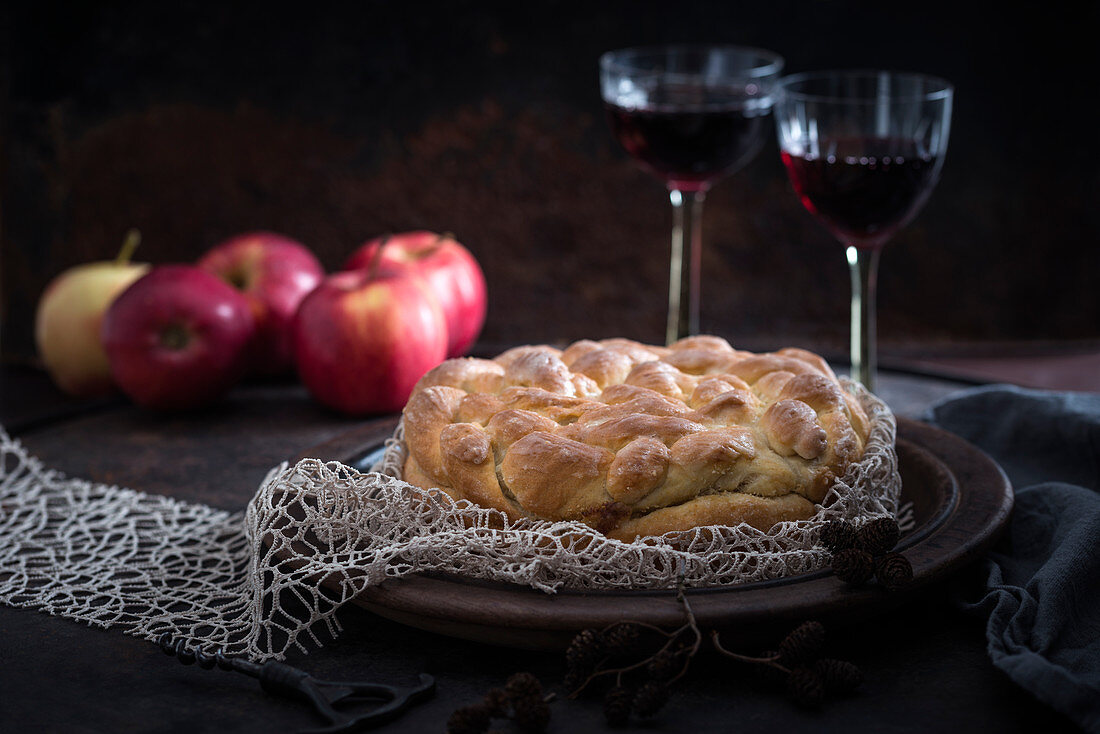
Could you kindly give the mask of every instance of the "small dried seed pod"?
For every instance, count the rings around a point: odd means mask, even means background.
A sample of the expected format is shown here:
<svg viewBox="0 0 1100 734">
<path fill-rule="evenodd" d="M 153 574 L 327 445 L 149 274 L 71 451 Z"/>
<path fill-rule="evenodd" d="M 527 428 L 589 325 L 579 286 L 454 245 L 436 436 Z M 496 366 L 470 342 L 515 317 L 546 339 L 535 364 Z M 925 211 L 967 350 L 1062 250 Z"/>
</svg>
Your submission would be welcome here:
<svg viewBox="0 0 1100 734">
<path fill-rule="evenodd" d="M 634 692 L 623 686 L 616 686 L 607 691 L 604 700 L 604 713 L 606 722 L 611 726 L 622 726 L 628 723 L 633 709 L 634 699 Z"/>
<path fill-rule="evenodd" d="M 502 688 L 496 687 L 490 689 L 485 695 L 483 699 L 482 704 L 490 713 L 494 717 L 502 717 L 506 716 L 509 709 L 510 701 L 510 695 Z"/>
<path fill-rule="evenodd" d="M 811 662 L 818 658 L 824 645 L 825 635 L 825 629 L 821 623 L 814 621 L 807 621 L 798 626 L 783 639 L 778 648 L 780 659 L 789 665 Z"/>
<path fill-rule="evenodd" d="M 913 569 L 909 560 L 899 553 L 889 553 L 881 558 L 876 565 L 875 573 L 879 580 L 885 588 L 892 591 L 897 590 L 909 584 L 913 577 Z"/>
<path fill-rule="evenodd" d="M 565 657 L 568 666 L 582 669 L 593 667 L 604 654 L 603 646 L 600 634 L 596 630 L 586 629 L 577 634 L 566 649 Z"/>
<path fill-rule="evenodd" d="M 669 686 L 662 682 L 651 680 L 640 686 L 633 699 L 633 708 L 636 715 L 643 718 L 654 716 L 665 706 L 670 696 Z"/>
<path fill-rule="evenodd" d="M 793 669 L 787 679 L 786 691 L 788 696 L 797 704 L 808 708 L 815 708 L 823 702 L 825 693 L 825 686 L 821 676 L 811 669 L 801 667 Z"/>
<path fill-rule="evenodd" d="M 832 558 L 832 568 L 837 577 L 848 584 L 861 585 L 869 581 L 874 573 L 874 559 L 866 550 L 850 548 L 835 553 Z"/>
<path fill-rule="evenodd" d="M 512 675 L 507 681 L 504 689 L 510 700 L 514 702 L 528 698 L 542 698 L 542 686 L 538 679 L 530 673 L 520 672 Z"/>
<path fill-rule="evenodd" d="M 635 624 L 627 622 L 616 624 L 602 634 L 602 640 L 604 651 L 609 654 L 614 655 L 628 654 L 635 652 L 641 637 L 641 628 Z"/>
<path fill-rule="evenodd" d="M 470 705 L 455 710 L 447 720 L 447 734 L 482 734 L 486 732 L 491 722 L 491 714 L 485 705 Z"/>
<path fill-rule="evenodd" d="M 835 520 L 825 524 L 820 535 L 820 543 L 830 551 L 837 552 L 851 547 L 855 541 L 855 530 L 849 522 L 844 520 Z"/>
<path fill-rule="evenodd" d="M 863 675 L 861 670 L 853 664 L 847 661 L 832 659 L 820 659 L 815 665 L 815 670 L 821 677 L 827 691 L 839 693 L 848 693 L 857 689 L 863 683 Z"/>
<path fill-rule="evenodd" d="M 856 533 L 854 547 L 861 548 L 874 556 L 885 554 L 894 548 L 900 537 L 900 532 L 898 524 L 893 518 L 883 517 L 871 521 L 862 526 Z"/>
<path fill-rule="evenodd" d="M 570 667 L 567 671 L 563 679 L 563 686 L 568 693 L 571 694 L 579 690 L 585 683 L 593 671 L 590 669 L 583 669 Z"/>
<path fill-rule="evenodd" d="M 539 697 L 528 697 L 513 704 L 513 714 L 512 719 L 520 730 L 529 734 L 539 734 L 545 731 L 551 718 L 551 713 L 549 705 Z"/>
<path fill-rule="evenodd" d="M 661 681 L 666 681 L 678 675 L 683 669 L 689 654 L 687 650 L 683 648 L 676 649 L 664 649 L 660 651 L 651 658 L 645 668 L 651 678 Z"/>
</svg>

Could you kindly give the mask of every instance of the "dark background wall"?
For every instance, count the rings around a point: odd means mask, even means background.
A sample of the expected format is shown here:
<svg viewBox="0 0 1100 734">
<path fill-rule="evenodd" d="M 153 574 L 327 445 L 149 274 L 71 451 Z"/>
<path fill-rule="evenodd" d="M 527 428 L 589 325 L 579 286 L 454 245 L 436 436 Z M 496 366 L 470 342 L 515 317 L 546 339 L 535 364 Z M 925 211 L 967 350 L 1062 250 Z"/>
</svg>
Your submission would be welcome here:
<svg viewBox="0 0 1100 734">
<path fill-rule="evenodd" d="M 940 185 L 919 217 L 884 252 L 880 282 L 880 336 L 888 352 L 973 342 L 1100 339 L 1097 242 L 1098 156 L 1091 108 L 1096 94 L 1098 3 L 1072 12 L 1054 5 L 816 2 L 773 1 L 764 3 L 362 2 L 349 7 L 305 2 L 295 6 L 125 2 L 106 5 L 31 3 L 2 10 L 2 199 L 2 349 L 9 359 L 30 356 L 34 304 L 49 277 L 78 262 L 112 257 L 130 226 L 145 235 L 139 258 L 157 262 L 190 261 L 224 237 L 257 227 L 298 237 L 334 269 L 364 238 L 417 227 L 453 232 L 481 259 L 492 296 L 481 349 L 520 342 L 623 335 L 654 342 L 662 339 L 670 215 L 662 186 L 635 168 L 607 134 L 596 81 L 596 58 L 611 48 L 668 41 L 721 41 L 765 46 L 786 56 L 789 72 L 828 67 L 879 67 L 923 71 L 949 78 L 958 86 L 951 141 Z M 796 343 L 839 354 L 846 340 L 848 277 L 840 247 L 798 205 L 779 162 L 773 132 L 761 156 L 709 195 L 705 222 L 704 328 L 750 348 Z"/>
</svg>

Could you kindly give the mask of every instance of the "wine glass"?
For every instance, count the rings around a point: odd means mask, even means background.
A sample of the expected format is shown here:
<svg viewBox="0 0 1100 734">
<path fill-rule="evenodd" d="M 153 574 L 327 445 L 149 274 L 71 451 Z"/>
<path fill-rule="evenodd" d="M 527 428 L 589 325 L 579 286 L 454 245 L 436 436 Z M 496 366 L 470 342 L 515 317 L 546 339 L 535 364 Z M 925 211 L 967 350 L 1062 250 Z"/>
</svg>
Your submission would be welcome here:
<svg viewBox="0 0 1100 734">
<path fill-rule="evenodd" d="M 916 215 L 937 182 L 947 147 L 954 87 L 946 81 L 925 75 L 877 71 L 834 71 L 797 74 L 780 80 L 775 110 L 781 156 L 794 188 L 804 206 L 845 246 L 852 282 L 850 352 L 853 378 L 874 392 L 876 368 L 875 293 L 880 251 L 887 241 Z"/>
<path fill-rule="evenodd" d="M 779 55 L 764 50 L 739 46 L 679 45 L 618 50 L 603 54 L 599 61 L 601 92 L 612 131 L 624 149 L 667 186 L 673 210 L 668 319 L 665 338 L 668 343 L 699 331 L 702 208 L 706 193 L 716 181 L 740 168 L 760 150 L 766 129 L 765 118 L 773 104 L 773 92 L 784 62 Z M 684 231 L 690 232 L 689 273 L 684 270 Z M 685 214 L 685 203 L 690 199 L 690 211 Z"/>
</svg>

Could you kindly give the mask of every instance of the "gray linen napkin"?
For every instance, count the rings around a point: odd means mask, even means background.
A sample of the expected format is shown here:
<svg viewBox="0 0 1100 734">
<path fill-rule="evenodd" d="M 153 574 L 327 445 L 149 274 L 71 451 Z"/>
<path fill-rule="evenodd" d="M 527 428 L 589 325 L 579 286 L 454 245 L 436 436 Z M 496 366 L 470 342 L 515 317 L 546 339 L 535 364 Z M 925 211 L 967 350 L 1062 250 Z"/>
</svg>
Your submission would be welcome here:
<svg viewBox="0 0 1100 734">
<path fill-rule="evenodd" d="M 1019 685 L 1090 732 L 1100 733 L 1100 394 L 1035 392 L 1010 386 L 989 386 L 958 393 L 932 407 L 925 419 L 972 442 L 993 457 L 1004 469 L 1015 487 L 1015 507 L 1006 534 L 986 558 L 985 587 L 961 602 L 965 608 L 988 616 L 987 628 L 988 650 L 994 664 Z"/>
</svg>

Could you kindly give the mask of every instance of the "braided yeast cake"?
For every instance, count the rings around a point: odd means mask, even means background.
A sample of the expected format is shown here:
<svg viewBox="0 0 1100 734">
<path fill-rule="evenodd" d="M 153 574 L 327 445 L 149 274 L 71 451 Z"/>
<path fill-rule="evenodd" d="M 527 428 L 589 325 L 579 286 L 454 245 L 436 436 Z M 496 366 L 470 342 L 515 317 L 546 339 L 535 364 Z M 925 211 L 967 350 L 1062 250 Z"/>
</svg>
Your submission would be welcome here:
<svg viewBox="0 0 1100 734">
<path fill-rule="evenodd" d="M 504 512 L 509 519 L 580 520 L 613 538 L 626 540 L 707 525 L 748 524 L 765 531 L 777 522 L 810 518 L 835 478 L 862 455 L 869 429 L 868 419 L 855 397 L 843 390 L 826 362 L 814 353 L 792 348 L 760 355 L 733 349 L 723 338 L 703 336 L 684 339 L 666 348 L 620 339 L 575 342 L 563 351 L 547 346 L 517 347 L 492 360 L 452 358 L 421 378 L 403 412 L 407 455 L 403 479 L 422 488 L 439 488 L 452 497 Z"/>
</svg>

